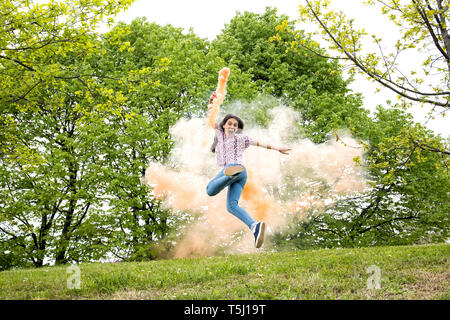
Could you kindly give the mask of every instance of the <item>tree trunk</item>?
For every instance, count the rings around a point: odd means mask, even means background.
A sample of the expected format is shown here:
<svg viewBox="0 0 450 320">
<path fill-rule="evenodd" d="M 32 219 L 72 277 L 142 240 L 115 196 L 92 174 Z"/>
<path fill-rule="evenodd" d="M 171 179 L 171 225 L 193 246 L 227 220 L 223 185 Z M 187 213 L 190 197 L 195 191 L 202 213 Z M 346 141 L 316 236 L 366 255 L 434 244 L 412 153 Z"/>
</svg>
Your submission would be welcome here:
<svg viewBox="0 0 450 320">
<path fill-rule="evenodd" d="M 67 264 L 66 253 L 71 237 L 73 231 L 71 227 L 74 214 L 76 207 L 77 201 L 75 200 L 75 196 L 77 192 L 76 188 L 77 170 L 75 167 L 77 165 L 72 162 L 71 161 L 69 169 L 70 175 L 69 186 L 70 194 L 69 207 L 66 214 L 65 218 L 59 246 L 56 257 L 55 264 Z"/>
<path fill-rule="evenodd" d="M 446 59 L 448 70 L 450 74 L 450 61 L 449 57 L 450 53 L 450 37 L 445 17 L 445 12 L 449 9 L 447 5 L 444 9 L 442 6 L 442 0 L 437 0 L 437 3 L 439 11 L 440 11 L 439 16 L 439 25 L 440 31 L 442 35 L 443 40 L 445 49 L 447 56 L 445 57 Z M 446 84 L 450 87 L 450 82 Z"/>
</svg>

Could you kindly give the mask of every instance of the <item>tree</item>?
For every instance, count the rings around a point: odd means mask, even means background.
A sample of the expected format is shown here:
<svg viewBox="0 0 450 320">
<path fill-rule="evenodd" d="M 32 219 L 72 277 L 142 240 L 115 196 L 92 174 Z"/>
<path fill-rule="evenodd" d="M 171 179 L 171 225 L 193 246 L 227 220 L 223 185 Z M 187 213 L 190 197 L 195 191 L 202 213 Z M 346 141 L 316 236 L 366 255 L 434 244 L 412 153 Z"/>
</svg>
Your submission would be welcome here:
<svg viewBox="0 0 450 320">
<path fill-rule="evenodd" d="M 442 159 L 445 155 L 422 148 L 422 140 L 431 141 L 438 147 L 443 143 L 441 139 L 419 125 L 412 122 L 411 117 L 400 110 L 379 108 L 370 126 L 360 129 L 359 133 L 362 138 L 369 142 L 370 148 L 367 154 L 367 164 L 369 188 L 366 192 L 341 199 L 336 203 L 316 212 L 310 212 L 308 219 L 294 222 L 292 228 L 284 234 L 278 234 L 274 241 L 282 246 L 291 246 L 303 248 L 314 247 L 343 247 L 414 244 L 446 241 L 450 235 L 449 204 L 449 195 L 447 191 L 450 186 L 448 175 L 448 162 Z"/>
<path fill-rule="evenodd" d="M 41 88 L 64 86 L 66 80 L 75 79 L 84 85 L 86 79 L 92 78 L 92 74 L 86 73 L 86 70 L 67 67 L 71 60 L 89 56 L 94 52 L 96 35 L 94 30 L 106 17 L 111 24 L 111 17 L 121 10 L 129 6 L 132 0 L 114 0 L 92 1 L 86 0 L 50 1 L 44 4 L 35 5 L 29 0 L 4 0 L 0 5 L 1 14 L 0 19 L 0 70 L 2 78 L 0 90 L 0 146 L 0 153 L 13 153 L 24 160 L 28 155 L 31 162 L 35 158 L 25 146 L 11 136 L 6 137 L 3 128 L 14 125 L 11 119 L 2 112 L 34 112 L 39 110 L 39 105 L 45 103 L 36 92 Z M 78 52 L 78 56 L 73 56 L 74 52 Z"/>
<path fill-rule="evenodd" d="M 65 263 L 69 261 L 81 261 L 86 258 L 81 255 L 67 255 L 69 248 L 73 247 L 74 237 L 80 228 L 95 224 L 101 210 L 105 182 L 101 176 L 104 152 L 99 146 L 98 141 L 112 132 L 107 123 L 117 117 L 125 117 L 122 107 L 124 100 L 123 95 L 111 91 L 92 79 L 85 79 L 82 83 L 76 79 L 68 79 L 58 86 L 36 88 L 33 95 L 41 101 L 37 110 L 24 112 L 4 110 L 2 115 L 13 124 L 5 127 L 5 135 L 14 147 L 1 158 L 2 175 L 0 183 L 1 199 L 0 211 L 2 219 L 0 238 L 3 246 L 14 249 L 17 256 L 23 255 L 37 266 L 42 266 L 45 259 L 55 259 L 56 263 Z M 94 74 L 98 72 L 89 64 L 96 58 L 92 57 L 81 60 L 74 59 L 74 65 Z M 101 250 L 87 250 L 81 241 L 77 243 L 79 250 L 89 251 L 90 255 L 96 257 L 101 256 Z M 90 236 L 89 243 L 94 242 L 104 236 L 97 227 Z M 24 150 L 20 156 L 16 156 L 16 150 Z"/>
<path fill-rule="evenodd" d="M 414 103 L 418 103 L 429 106 L 430 113 L 445 113 L 449 108 L 450 61 L 449 57 L 450 41 L 447 22 L 449 17 L 448 3 L 444 0 L 378 1 L 370 0 L 365 3 L 372 6 L 379 5 L 383 14 L 399 28 L 400 37 L 395 44 L 388 52 L 383 44 L 383 39 L 376 35 L 371 36 L 374 44 L 378 51 L 371 51 L 365 41 L 368 35 L 364 29 L 358 30 L 354 25 L 354 19 L 348 19 L 343 12 L 334 11 L 329 8 L 331 1 L 327 0 L 305 0 L 304 4 L 300 5 L 300 20 L 306 23 L 313 23 L 318 26 L 318 30 L 315 34 L 321 33 L 323 39 L 330 43 L 330 49 L 338 54 L 335 58 L 342 62 L 349 62 L 351 66 L 350 73 L 358 72 L 397 94 L 405 108 Z M 324 55 L 314 42 L 305 41 L 302 32 L 295 30 L 285 23 L 279 25 L 280 33 L 286 32 L 295 36 L 296 40 L 291 43 L 293 48 L 302 48 L 322 56 Z M 420 57 L 408 72 L 403 71 L 399 64 L 403 57 L 412 54 Z"/>
<path fill-rule="evenodd" d="M 448 144 L 397 110 L 387 110 L 379 108 L 375 118 L 362 124 L 351 120 L 352 132 L 359 138 L 368 142 L 369 150 L 367 156 L 371 185 L 369 192 L 354 198 L 345 199 L 320 214 L 312 216 L 308 223 L 301 223 L 300 233 L 291 234 L 301 246 L 316 244 L 336 246 L 370 245 L 395 243 L 399 244 L 447 240 L 449 231 L 448 212 L 448 194 L 440 191 L 448 188 Z M 401 37 L 389 53 L 383 50 L 382 39 L 372 36 L 378 52 L 368 52 L 363 40 L 367 33 L 354 27 L 354 20 L 346 18 L 343 13 L 329 10 L 330 1 L 317 1 L 305 0 L 305 4 L 300 6 L 300 16 L 303 22 L 317 24 L 322 35 L 330 44 L 330 49 L 338 54 L 333 57 L 309 38 L 304 38 L 304 32 L 295 30 L 286 20 L 279 24 L 274 39 L 286 45 L 290 51 L 303 55 L 304 50 L 318 56 L 352 64 L 351 73 L 360 72 L 398 94 L 404 109 L 415 102 L 430 106 L 430 113 L 445 112 L 448 108 L 448 84 L 449 76 L 447 48 L 448 37 L 446 23 L 448 14 L 447 4 L 442 1 L 413 1 L 408 4 L 401 1 L 377 1 L 385 15 L 401 28 Z M 408 75 L 400 70 L 398 63 L 401 54 L 408 54 L 413 50 L 427 55 L 422 64 L 418 63 Z M 285 41 L 289 34 L 294 40 Z M 371 6 L 376 1 L 368 1 Z M 438 75 L 438 80 L 430 75 Z M 418 75 L 423 71 L 423 76 Z"/>
<path fill-rule="evenodd" d="M 98 195 L 100 188 L 95 162 L 101 158 L 86 141 L 93 142 L 91 133 L 78 128 L 87 128 L 83 121 L 88 115 L 97 121 L 102 118 L 111 117 L 123 101 L 123 95 L 112 93 L 99 85 L 98 81 L 103 75 L 91 68 L 90 60 L 98 57 L 99 43 L 95 28 L 104 17 L 109 17 L 129 5 L 130 1 L 81 1 L 52 2 L 33 6 L 31 1 L 2 1 L 0 42 L 0 69 L 2 73 L 2 85 L 0 89 L 0 134 L 1 156 L 0 252 L 8 251 L 4 258 L 9 266 L 31 263 L 38 267 L 53 256 L 60 263 L 68 261 L 66 254 L 75 233 L 99 206 Z"/>
<path fill-rule="evenodd" d="M 277 26 L 284 23 L 291 28 L 295 27 L 293 21 L 288 21 L 285 15 L 278 16 L 276 10 L 268 7 L 263 15 L 249 12 L 239 13 L 226 25 L 222 33 L 212 43 L 211 48 L 219 53 L 227 63 L 235 64 L 244 72 L 250 74 L 260 93 L 275 96 L 302 113 L 301 125 L 305 128 L 307 136 L 315 142 L 325 142 L 331 133 L 339 128 L 350 127 L 349 123 L 352 119 L 362 121 L 367 118 L 367 112 L 361 107 L 362 103 L 360 95 L 356 94 L 351 94 L 348 85 L 351 80 L 344 80 L 337 62 L 312 54 L 307 50 L 301 48 L 295 52 L 289 50 L 291 42 L 296 39 L 293 35 L 286 33 L 277 33 Z M 303 38 L 303 32 L 299 32 L 298 37 Z"/>
</svg>

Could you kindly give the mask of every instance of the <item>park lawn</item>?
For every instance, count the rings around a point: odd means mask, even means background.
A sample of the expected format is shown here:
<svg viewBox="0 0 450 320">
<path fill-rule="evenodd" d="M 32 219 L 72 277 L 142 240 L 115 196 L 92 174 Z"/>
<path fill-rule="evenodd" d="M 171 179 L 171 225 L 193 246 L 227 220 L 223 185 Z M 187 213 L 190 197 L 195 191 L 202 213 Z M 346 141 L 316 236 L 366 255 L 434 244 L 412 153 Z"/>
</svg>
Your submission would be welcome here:
<svg viewBox="0 0 450 320">
<path fill-rule="evenodd" d="M 450 244 L 432 244 L 427 245 L 291 251 L 287 252 L 265 252 L 250 254 L 150 261 L 143 262 L 101 263 L 87 263 L 78 265 L 79 271 L 79 289 L 75 288 L 77 272 L 71 266 L 57 266 L 34 269 L 19 269 L 0 272 L 0 299 L 170 299 L 247 299 L 403 299 L 450 299 Z"/>
</svg>

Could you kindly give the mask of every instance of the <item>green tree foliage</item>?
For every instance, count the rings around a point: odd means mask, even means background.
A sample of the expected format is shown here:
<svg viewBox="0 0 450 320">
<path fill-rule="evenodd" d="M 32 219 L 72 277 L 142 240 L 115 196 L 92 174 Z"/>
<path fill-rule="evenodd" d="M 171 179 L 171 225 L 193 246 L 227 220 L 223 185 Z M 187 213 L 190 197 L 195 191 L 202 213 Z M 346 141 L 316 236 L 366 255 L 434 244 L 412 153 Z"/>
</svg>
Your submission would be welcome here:
<svg viewBox="0 0 450 320">
<path fill-rule="evenodd" d="M 81 82 L 93 76 L 72 62 L 81 57 L 88 57 L 95 52 L 95 43 L 96 35 L 94 31 L 106 17 L 111 24 L 111 16 L 128 7 L 132 0 L 116 0 L 94 1 L 85 0 L 51 1 L 39 5 L 27 0 L 4 0 L 0 5 L 1 14 L 0 19 L 0 68 L 2 76 L 0 95 L 0 101 L 1 109 L 13 112 L 38 111 L 40 105 L 47 103 L 37 92 L 39 88 L 57 87 L 69 79 L 77 79 Z M 24 158 L 23 152 L 32 152 L 14 144 L 19 141 L 12 141 L 11 136 L 5 137 L 2 129 L 0 134 L 1 152 L 6 148 L 18 148 L 15 152 L 16 156 Z M 0 114 L 0 124 L 5 125 L 13 125 L 10 120 Z"/>
<path fill-rule="evenodd" d="M 342 12 L 330 9 L 331 0 L 304 0 L 299 8 L 300 19 L 304 22 L 316 24 L 318 28 L 314 35 L 320 34 L 324 40 L 330 44 L 329 50 L 337 53 L 336 59 L 349 63 L 351 73 L 359 72 L 375 82 L 397 94 L 402 106 L 408 109 L 414 102 L 429 107 L 430 114 L 434 116 L 438 114 L 445 115 L 449 108 L 450 60 L 449 56 L 450 44 L 450 36 L 448 32 L 448 26 L 449 14 L 448 1 L 443 0 L 379 1 L 365 1 L 366 5 L 381 8 L 381 13 L 397 27 L 399 37 L 394 45 L 387 46 L 380 35 L 370 35 L 366 30 L 355 27 L 355 19 L 350 19 Z M 314 42 L 304 40 L 303 32 L 290 27 L 287 23 L 283 23 L 278 27 L 282 34 L 286 33 L 296 38 L 291 42 L 292 48 L 305 49 L 320 55 L 324 55 Z M 418 57 L 413 63 L 407 66 L 401 65 L 402 61 L 410 55 Z M 371 49 L 370 39 L 373 43 L 375 50 Z"/>
<path fill-rule="evenodd" d="M 347 84 L 352 80 L 344 80 L 342 73 L 337 62 L 316 55 L 307 50 L 300 48 L 295 52 L 290 50 L 290 44 L 296 38 L 288 33 L 277 33 L 278 26 L 283 23 L 291 28 L 295 27 L 293 21 L 288 21 L 285 15 L 278 16 L 276 9 L 266 8 L 266 13 L 258 14 L 248 12 L 238 13 L 225 27 L 222 33 L 212 43 L 212 48 L 218 51 L 227 63 L 235 64 L 243 71 L 250 74 L 259 91 L 279 98 L 302 114 L 302 123 L 309 138 L 316 142 L 324 142 L 331 132 L 339 128 L 348 127 L 351 121 L 367 121 L 367 112 L 361 108 L 362 102 L 359 94 L 351 94 Z M 299 36 L 306 41 L 311 41 L 301 31 Z"/>
<path fill-rule="evenodd" d="M 89 213 L 99 209 L 98 195 L 99 191 L 98 176 L 94 165 L 100 156 L 86 141 L 92 141 L 89 131 L 79 129 L 87 116 L 98 119 L 104 114 L 115 114 L 123 100 L 122 95 L 109 92 L 99 85 L 98 79 L 104 76 L 91 67 L 90 62 L 98 54 L 99 42 L 94 30 L 105 17 L 111 22 L 111 16 L 128 6 L 132 1 L 51 1 L 37 6 L 30 1 L 3 1 L 1 5 L 0 27 L 0 69 L 2 76 L 0 91 L 0 131 L 1 161 L 0 250 L 4 263 L 9 266 L 31 263 L 36 266 L 42 266 L 45 258 L 52 256 L 59 262 L 66 262 L 65 254 L 73 238 L 74 233 L 89 217 Z"/>
<path fill-rule="evenodd" d="M 226 101 L 241 100 L 245 117 L 260 124 L 267 123 L 268 111 L 281 100 L 303 114 L 301 125 L 308 136 L 316 142 L 323 142 L 335 129 L 348 128 L 354 136 L 368 142 L 367 167 L 370 190 L 356 197 L 343 199 L 320 214 L 312 214 L 308 222 L 298 225 L 290 232 L 291 244 L 298 246 L 347 246 L 444 240 L 448 235 L 448 160 L 443 152 L 433 152 L 445 149 L 444 143 L 399 111 L 380 109 L 373 119 L 361 107 L 361 95 L 351 93 L 336 61 L 326 59 L 324 50 L 321 57 L 304 48 L 296 47 L 297 36 L 281 32 L 283 25 L 292 29 L 293 25 L 271 8 L 261 15 L 249 13 L 237 14 L 213 43 L 169 25 L 163 27 L 139 18 L 128 24 L 120 23 L 102 36 L 93 32 L 101 18 L 109 17 L 128 5 L 130 1 L 74 1 L 61 3 L 53 1 L 34 7 L 30 1 L 5 1 L 1 3 L 0 68 L 2 75 L 0 93 L 0 269 L 24 266 L 101 260 L 112 257 L 123 260 L 151 259 L 163 255 L 165 248 L 171 245 L 170 231 L 184 223 L 182 215 L 177 216 L 163 206 L 140 181 L 150 161 L 167 162 L 173 145 L 170 129 L 181 117 L 205 116 L 207 100 L 217 83 L 217 71 L 226 66 L 231 68 Z M 287 238 L 281 235 L 275 239 L 281 244 Z M 314 42 L 302 35 L 310 45 Z"/>
<path fill-rule="evenodd" d="M 275 243 L 281 246 L 305 248 L 318 246 L 333 247 L 345 247 L 383 245 L 394 245 L 439 242 L 445 241 L 450 237 L 449 200 L 448 190 L 450 186 L 448 167 L 448 158 L 444 155 L 424 148 L 420 145 L 425 141 L 437 148 L 443 148 L 443 141 L 424 128 L 412 121 L 410 116 L 397 109 L 387 109 L 379 107 L 370 126 L 360 131 L 360 135 L 370 144 L 366 161 L 368 188 L 366 192 L 342 199 L 322 210 L 310 213 L 308 219 L 294 222 L 291 229 L 275 237 Z"/>
<path fill-rule="evenodd" d="M 366 163 L 370 190 L 358 197 L 341 200 L 337 206 L 333 206 L 320 213 L 310 213 L 310 220 L 306 223 L 302 222 L 287 237 L 301 247 L 320 244 L 334 246 L 375 245 L 390 243 L 414 243 L 432 241 L 442 241 L 448 239 L 448 195 L 444 190 L 448 190 L 448 144 L 397 110 L 380 109 L 371 121 L 352 116 L 348 117 L 346 123 L 353 135 L 367 142 L 368 149 Z M 307 52 L 318 57 L 353 62 L 352 72 L 360 71 L 384 86 L 398 93 L 403 107 L 411 105 L 406 101 L 416 101 L 433 106 L 430 110 L 446 109 L 448 102 L 448 57 L 445 50 L 447 31 L 445 26 L 448 10 L 443 1 L 413 1 L 409 4 L 397 1 L 377 1 L 382 7 L 384 14 L 402 28 L 402 36 L 390 53 L 381 51 L 377 53 L 364 51 L 363 37 L 368 34 L 363 30 L 356 30 L 353 21 L 346 18 L 342 12 L 336 12 L 329 9 L 330 1 L 305 1 L 305 5 L 300 5 L 300 16 L 303 21 L 317 23 L 322 34 L 331 44 L 330 48 L 341 54 L 333 58 L 300 30 L 296 30 L 286 19 L 278 25 L 275 39 L 300 56 Z M 410 75 L 401 72 L 398 66 L 398 55 L 415 50 L 422 52 L 436 49 L 437 53 L 413 69 Z M 374 36 L 375 45 L 382 50 L 381 39 Z M 422 67 L 426 75 L 422 79 L 418 75 Z M 441 80 L 429 77 L 430 73 L 435 73 Z M 429 92 L 422 90 L 427 85 Z M 373 5 L 376 1 L 368 1 Z"/>
<path fill-rule="evenodd" d="M 85 51 L 86 42 L 74 47 L 63 56 L 52 57 L 59 68 L 78 72 L 71 76 L 51 80 L 51 84 L 37 86 L 28 96 L 15 104 L 5 101 L 6 107 L 2 111 L 4 142 L 3 146 L 0 213 L 0 252 L 10 252 L 2 257 L 6 265 L 25 265 L 30 262 L 36 266 L 41 266 L 47 261 L 61 263 L 97 260 L 109 256 L 130 259 L 153 258 L 155 254 L 151 244 L 165 237 L 177 219 L 161 206 L 160 201 L 151 197 L 147 188 L 140 181 L 150 160 L 165 162 L 173 145 L 169 129 L 181 116 L 205 112 L 204 104 L 217 82 L 217 72 L 225 63 L 215 54 L 210 54 L 207 49 L 207 42 L 190 33 L 184 36 L 180 29 L 169 26 L 163 27 L 138 19 L 129 25 L 120 24 L 102 37 L 90 36 L 90 52 Z M 238 97 L 251 92 L 252 85 L 247 76 L 237 70 L 234 74 L 235 85 L 230 87 L 230 92 Z M 35 104 L 27 104 L 32 97 Z M 203 106 L 195 105 L 202 100 Z"/>
</svg>

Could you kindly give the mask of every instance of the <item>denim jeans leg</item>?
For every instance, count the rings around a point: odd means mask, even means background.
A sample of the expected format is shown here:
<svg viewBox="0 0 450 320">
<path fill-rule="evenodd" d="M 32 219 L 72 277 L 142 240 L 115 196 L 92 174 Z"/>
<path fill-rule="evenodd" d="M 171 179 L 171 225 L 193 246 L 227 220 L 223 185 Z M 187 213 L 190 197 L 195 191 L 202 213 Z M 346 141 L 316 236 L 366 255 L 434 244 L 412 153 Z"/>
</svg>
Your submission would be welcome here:
<svg viewBox="0 0 450 320">
<path fill-rule="evenodd" d="M 226 187 L 228 186 L 232 179 L 224 174 L 224 169 L 222 169 L 217 175 L 217 176 L 212 179 L 208 184 L 206 190 L 207 194 L 210 196 L 214 196 L 216 195 Z"/>
<path fill-rule="evenodd" d="M 238 204 L 241 195 L 247 179 L 246 170 L 240 174 L 238 179 L 229 185 L 228 189 L 227 198 L 227 210 L 243 222 L 250 228 L 256 221 L 242 208 Z"/>
<path fill-rule="evenodd" d="M 214 196 L 216 195 L 226 187 L 228 186 L 235 181 L 236 181 L 241 178 L 243 173 L 238 174 L 235 176 L 231 177 L 224 174 L 225 167 L 209 182 L 207 186 L 206 191 L 209 196 Z M 245 175 L 245 180 L 246 178 L 246 173 Z M 233 165 L 228 165 L 231 166 Z"/>
</svg>

